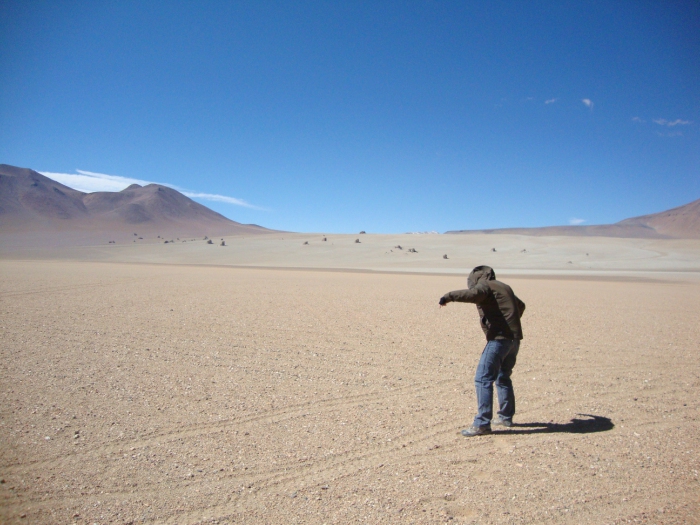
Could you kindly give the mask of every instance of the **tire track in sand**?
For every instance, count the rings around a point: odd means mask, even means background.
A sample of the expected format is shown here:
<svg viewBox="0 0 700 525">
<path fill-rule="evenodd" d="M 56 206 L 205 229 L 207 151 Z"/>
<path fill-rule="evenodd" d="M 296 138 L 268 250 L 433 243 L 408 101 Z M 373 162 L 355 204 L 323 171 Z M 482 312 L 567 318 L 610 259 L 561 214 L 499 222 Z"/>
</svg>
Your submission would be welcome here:
<svg viewBox="0 0 700 525">
<path fill-rule="evenodd" d="M 88 449 L 78 451 L 58 457 L 15 464 L 0 465 L 6 473 L 11 474 L 15 471 L 29 467 L 36 469 L 42 469 L 58 467 L 71 460 L 82 461 L 115 453 L 122 453 L 124 448 L 131 448 L 138 449 L 174 441 L 179 439 L 196 437 L 209 433 L 217 432 L 235 425 L 244 425 L 260 421 L 277 422 L 312 413 L 325 413 L 329 408 L 354 406 L 363 402 L 369 402 L 387 399 L 412 392 L 429 391 L 439 384 L 450 383 L 450 378 L 441 381 L 428 384 L 409 385 L 383 392 L 379 391 L 321 400 L 313 400 L 279 409 L 266 410 L 254 415 L 230 418 L 205 424 L 191 425 L 176 430 L 154 433 L 134 439 L 99 444 Z"/>
<path fill-rule="evenodd" d="M 213 477 L 197 479 L 178 484 L 182 491 L 204 487 L 215 482 L 238 482 L 241 487 L 238 492 L 222 494 L 215 502 L 210 502 L 203 507 L 184 512 L 173 509 L 173 514 L 153 520 L 157 523 L 195 522 L 212 515 L 221 516 L 239 512 L 238 507 L 263 492 L 269 493 L 282 487 L 294 487 L 313 479 L 312 485 L 320 485 L 356 475 L 360 471 L 381 467 L 387 456 L 399 454 L 413 456 L 416 461 L 430 450 L 426 445 L 435 441 L 437 436 L 458 433 L 458 427 L 451 421 L 437 423 L 394 436 L 391 441 L 381 441 L 359 445 L 349 450 L 318 458 L 313 461 L 300 464 L 293 460 L 268 468 L 245 472 L 229 473 Z M 112 491 L 108 494 L 86 494 L 81 501 L 81 505 L 100 501 L 104 506 L 110 503 L 115 504 L 131 495 L 138 495 L 139 500 L 156 499 L 162 486 L 158 481 L 145 484 L 141 482 L 137 489 Z M 383 400 L 400 393 L 430 390 L 435 393 L 439 390 L 433 382 L 428 388 L 405 387 L 402 391 L 380 396 L 381 392 L 359 396 L 351 402 L 330 405 L 326 404 L 317 414 L 324 414 L 349 406 L 367 402 L 368 398 Z M 59 508 L 75 504 L 76 499 L 73 493 L 64 497 L 45 499 L 30 499 L 33 508 Z M 208 429 L 208 433 L 221 431 L 217 429 Z M 248 419 L 260 421 L 264 416 Z M 268 419 L 278 417 L 267 414 Z M 298 412 L 289 417 L 302 414 Z M 416 454 L 419 449 L 422 453 Z"/>
</svg>

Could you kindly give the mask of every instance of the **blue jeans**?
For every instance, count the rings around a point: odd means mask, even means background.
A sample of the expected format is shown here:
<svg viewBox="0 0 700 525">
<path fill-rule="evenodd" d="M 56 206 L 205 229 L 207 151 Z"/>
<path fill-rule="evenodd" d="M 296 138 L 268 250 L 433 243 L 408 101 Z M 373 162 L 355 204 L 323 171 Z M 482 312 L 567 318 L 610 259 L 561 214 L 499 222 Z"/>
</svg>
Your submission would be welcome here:
<svg viewBox="0 0 700 525">
<path fill-rule="evenodd" d="M 500 339 L 488 341 L 482 353 L 475 377 L 478 411 L 473 423 L 474 427 L 490 427 L 493 411 L 493 384 L 496 383 L 499 403 L 499 409 L 498 414 L 502 419 L 511 420 L 515 412 L 515 396 L 510 376 L 515 365 L 520 343 L 519 340 Z"/>
</svg>

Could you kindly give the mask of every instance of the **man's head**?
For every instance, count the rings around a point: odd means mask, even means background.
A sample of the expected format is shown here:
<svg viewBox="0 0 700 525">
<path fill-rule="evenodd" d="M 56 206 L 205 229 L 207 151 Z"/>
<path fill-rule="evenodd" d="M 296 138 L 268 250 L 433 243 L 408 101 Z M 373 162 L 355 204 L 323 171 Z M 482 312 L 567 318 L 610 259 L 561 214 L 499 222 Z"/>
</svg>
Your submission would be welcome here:
<svg viewBox="0 0 700 525">
<path fill-rule="evenodd" d="M 496 276 L 495 272 L 492 268 L 488 266 L 482 265 L 483 266 L 478 266 L 473 269 L 468 278 L 468 288 L 473 288 L 479 281 L 495 280 Z"/>
</svg>

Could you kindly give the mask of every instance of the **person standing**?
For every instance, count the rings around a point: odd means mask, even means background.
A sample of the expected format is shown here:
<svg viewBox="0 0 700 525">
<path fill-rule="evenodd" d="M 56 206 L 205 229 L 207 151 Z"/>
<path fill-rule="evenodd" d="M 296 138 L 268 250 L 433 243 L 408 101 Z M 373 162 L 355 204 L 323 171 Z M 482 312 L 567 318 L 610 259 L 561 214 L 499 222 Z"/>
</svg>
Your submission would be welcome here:
<svg viewBox="0 0 700 525">
<path fill-rule="evenodd" d="M 475 375 L 475 381 L 478 409 L 477 414 L 471 427 L 463 430 L 462 435 L 469 437 L 491 433 L 491 424 L 512 427 L 512 419 L 515 413 L 515 397 L 511 377 L 523 335 L 520 320 L 525 310 L 525 304 L 515 295 L 510 286 L 497 280 L 494 270 L 488 266 L 478 266 L 473 269 L 468 278 L 468 289 L 449 292 L 440 298 L 439 305 L 443 307 L 450 302 L 460 302 L 475 303 L 480 317 L 481 326 L 487 339 L 487 343 L 482 353 Z M 494 381 L 497 388 L 499 407 L 497 418 L 493 419 L 493 387 Z"/>
</svg>

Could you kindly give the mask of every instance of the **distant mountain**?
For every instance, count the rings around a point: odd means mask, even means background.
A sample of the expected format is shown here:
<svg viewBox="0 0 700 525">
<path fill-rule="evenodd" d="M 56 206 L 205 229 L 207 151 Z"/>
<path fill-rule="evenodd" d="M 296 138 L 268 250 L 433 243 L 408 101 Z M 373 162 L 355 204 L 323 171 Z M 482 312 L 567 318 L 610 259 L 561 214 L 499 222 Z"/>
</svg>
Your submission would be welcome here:
<svg viewBox="0 0 700 525">
<path fill-rule="evenodd" d="M 640 227 L 652 228 L 660 234 L 676 238 L 700 238 L 700 198 L 688 204 L 655 214 L 646 215 L 623 220 L 616 224 L 626 227 Z"/>
<path fill-rule="evenodd" d="M 156 184 L 141 186 L 134 184 L 119 192 L 84 193 L 65 186 L 33 170 L 0 164 L 0 230 L 5 232 L 58 231 L 125 232 L 135 230 L 140 232 L 167 235 L 217 235 L 267 232 L 271 231 L 256 225 L 237 223 L 190 199 L 174 189 Z"/>
<path fill-rule="evenodd" d="M 535 228 L 514 228 L 479 230 L 460 230 L 445 232 L 449 234 L 484 233 L 507 234 L 516 234 L 536 236 L 593 236 L 639 238 L 700 238 L 700 199 L 688 204 L 659 213 L 630 218 L 608 225 L 572 226 L 559 226 Z"/>
</svg>

